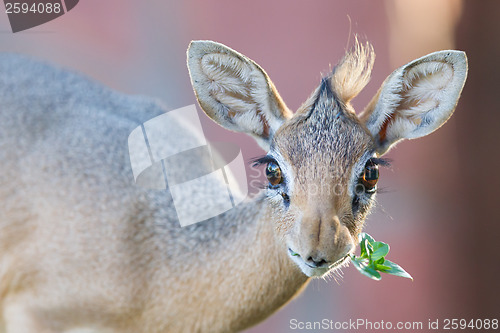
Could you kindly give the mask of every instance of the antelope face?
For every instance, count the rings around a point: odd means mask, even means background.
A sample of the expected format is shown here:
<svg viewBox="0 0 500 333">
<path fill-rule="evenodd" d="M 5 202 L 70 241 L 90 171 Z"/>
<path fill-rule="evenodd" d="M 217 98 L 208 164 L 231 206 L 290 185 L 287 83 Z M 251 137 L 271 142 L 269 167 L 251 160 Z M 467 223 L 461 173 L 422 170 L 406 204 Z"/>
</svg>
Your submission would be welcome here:
<svg viewBox="0 0 500 333">
<path fill-rule="evenodd" d="M 280 216 L 277 222 L 277 230 L 285 241 L 289 256 L 307 276 L 321 276 L 334 267 L 342 265 L 354 250 L 365 218 L 374 200 L 378 175 L 378 166 L 373 139 L 359 119 L 340 102 L 331 87 L 329 79 L 324 79 L 312 97 L 313 103 L 306 106 L 283 124 L 273 138 L 269 153 L 257 162 L 267 163 L 266 172 L 269 182 L 267 195 Z"/>
<path fill-rule="evenodd" d="M 193 86 L 200 105 L 208 116 L 225 128 L 246 133 L 254 137 L 267 154 L 255 162 L 264 165 L 269 183 L 266 193 L 279 245 L 307 276 L 321 276 L 345 262 L 354 250 L 365 218 L 373 204 L 377 186 L 379 164 L 384 164 L 384 160 L 379 158 L 400 140 L 422 137 L 439 128 L 453 113 L 467 75 L 467 64 L 465 54 L 459 51 L 440 51 L 418 59 L 394 71 L 386 80 L 377 94 L 358 118 L 349 102 L 368 82 L 374 58 L 372 46 L 356 43 L 353 53 L 348 53 L 330 75 L 322 80 L 321 84 L 294 115 L 288 109 L 264 70 L 251 60 L 221 44 L 205 41 L 191 42 L 188 52 L 188 65 Z"/>
</svg>

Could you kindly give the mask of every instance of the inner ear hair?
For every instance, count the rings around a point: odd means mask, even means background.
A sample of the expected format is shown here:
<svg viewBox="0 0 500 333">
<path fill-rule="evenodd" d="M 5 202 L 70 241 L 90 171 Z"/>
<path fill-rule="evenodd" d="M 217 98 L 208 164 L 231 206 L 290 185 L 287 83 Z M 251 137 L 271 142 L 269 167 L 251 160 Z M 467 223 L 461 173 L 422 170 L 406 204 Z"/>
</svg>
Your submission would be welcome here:
<svg viewBox="0 0 500 333">
<path fill-rule="evenodd" d="M 422 137 L 432 132 L 444 124 L 451 116 L 456 106 L 467 75 L 467 60 L 464 52 L 449 50 L 432 53 L 416 60 L 394 71 L 384 82 L 380 89 L 360 117 L 373 136 L 378 145 L 377 154 L 383 154 L 393 145 L 400 140 Z"/>
<path fill-rule="evenodd" d="M 263 148 L 268 149 L 271 137 L 281 125 L 285 119 L 291 117 L 291 113 L 279 95 L 274 85 L 261 67 L 245 56 L 221 44 L 209 41 L 192 41 L 188 50 L 188 66 L 194 91 L 201 107 L 209 117 L 222 126 L 228 129 L 249 134 L 256 138 Z"/>
</svg>

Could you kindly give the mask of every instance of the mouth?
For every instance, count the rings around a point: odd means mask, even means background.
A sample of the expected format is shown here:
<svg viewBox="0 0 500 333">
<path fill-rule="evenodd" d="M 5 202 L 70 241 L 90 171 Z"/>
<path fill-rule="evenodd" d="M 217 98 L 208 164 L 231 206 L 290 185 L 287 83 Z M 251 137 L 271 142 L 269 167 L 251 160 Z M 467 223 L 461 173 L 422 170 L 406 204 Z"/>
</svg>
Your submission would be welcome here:
<svg viewBox="0 0 500 333">
<path fill-rule="evenodd" d="M 330 268 L 334 268 L 340 266 L 346 262 L 350 257 L 350 252 L 345 255 L 345 256 L 331 264 L 329 267 Z"/>
<path fill-rule="evenodd" d="M 319 277 L 324 275 L 332 270 L 337 268 L 341 266 L 350 259 L 350 250 L 346 255 L 332 263 L 325 263 L 318 266 L 312 265 L 305 261 L 299 254 L 295 252 L 290 248 L 288 248 L 288 253 L 292 260 L 297 264 L 304 274 L 310 277 Z"/>
</svg>

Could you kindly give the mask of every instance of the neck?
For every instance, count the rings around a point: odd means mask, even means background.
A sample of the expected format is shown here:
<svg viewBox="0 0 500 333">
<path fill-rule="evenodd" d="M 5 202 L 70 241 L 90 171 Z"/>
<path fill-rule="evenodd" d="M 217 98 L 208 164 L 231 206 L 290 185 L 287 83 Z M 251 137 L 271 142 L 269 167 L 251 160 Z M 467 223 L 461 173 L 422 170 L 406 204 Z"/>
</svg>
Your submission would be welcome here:
<svg viewBox="0 0 500 333">
<path fill-rule="evenodd" d="M 262 197 L 258 197 L 254 200 L 242 203 L 235 208 L 221 215 L 215 220 L 205 223 L 214 223 L 216 228 L 233 228 L 227 236 L 221 236 L 218 232 L 213 234 L 213 238 L 207 248 L 198 247 L 193 255 L 197 257 L 197 264 L 194 269 L 183 272 L 180 278 L 183 282 L 175 296 L 179 300 L 172 300 L 173 290 L 165 290 L 176 306 L 177 320 L 183 318 L 182 323 L 191 322 L 191 327 L 178 327 L 179 331 L 203 331 L 207 329 L 224 332 L 241 330 L 263 320 L 290 300 L 307 284 L 308 279 L 288 257 L 286 246 L 279 243 L 274 231 L 275 226 L 271 218 L 271 209 Z"/>
<path fill-rule="evenodd" d="M 270 315 L 285 304 L 304 287 L 308 279 L 290 259 L 287 252 L 287 247 L 276 237 L 275 226 L 271 217 L 271 208 L 267 206 L 267 201 L 261 198 L 240 208 L 244 211 L 250 210 L 258 213 L 255 217 L 255 222 L 231 244 L 231 254 L 228 259 L 232 263 L 229 270 L 220 267 L 218 278 L 224 286 L 219 295 L 232 299 L 229 305 L 221 314 L 227 321 L 230 311 L 234 321 L 230 330 L 242 329 L 259 322 Z M 249 221 L 242 221 L 243 225 Z"/>
</svg>

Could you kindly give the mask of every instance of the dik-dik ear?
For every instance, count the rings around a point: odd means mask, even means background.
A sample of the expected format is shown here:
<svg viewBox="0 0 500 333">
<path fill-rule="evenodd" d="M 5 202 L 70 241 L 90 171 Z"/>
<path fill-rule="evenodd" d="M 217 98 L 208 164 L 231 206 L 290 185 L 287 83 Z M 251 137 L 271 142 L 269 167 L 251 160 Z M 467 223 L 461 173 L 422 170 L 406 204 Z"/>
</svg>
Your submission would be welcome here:
<svg viewBox="0 0 500 333">
<path fill-rule="evenodd" d="M 465 53 L 460 51 L 449 50 L 432 53 L 416 60 L 396 70 L 385 80 L 376 96 L 372 100 L 360 117 L 373 136 L 377 145 L 377 153 L 381 155 L 388 151 L 390 147 L 400 140 L 422 137 L 434 131 L 446 122 L 452 114 L 456 106 L 467 76 L 467 59 Z"/>
<path fill-rule="evenodd" d="M 273 134 L 291 114 L 279 95 L 275 87 L 263 69 L 254 62 L 241 54 L 221 44 L 210 41 L 192 41 L 187 51 L 188 65 L 192 85 L 199 103 L 207 115 L 220 125 L 228 129 L 249 134 L 255 137 L 261 147 L 268 151 Z"/>
</svg>

